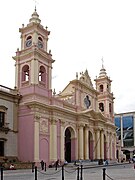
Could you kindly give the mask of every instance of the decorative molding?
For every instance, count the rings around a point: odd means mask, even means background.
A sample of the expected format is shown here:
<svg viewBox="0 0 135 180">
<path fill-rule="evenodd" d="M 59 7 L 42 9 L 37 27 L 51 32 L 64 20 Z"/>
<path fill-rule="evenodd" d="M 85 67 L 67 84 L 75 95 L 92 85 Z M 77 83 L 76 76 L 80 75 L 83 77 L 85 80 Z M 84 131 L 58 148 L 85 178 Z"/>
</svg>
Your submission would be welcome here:
<svg viewBox="0 0 135 180">
<path fill-rule="evenodd" d="M 34 120 L 39 122 L 39 121 L 41 117 L 38 113 L 35 113 L 34 118 Z"/>
<path fill-rule="evenodd" d="M 47 119 L 41 119 L 40 124 L 40 132 L 44 133 L 48 133 L 48 124 L 49 124 Z"/>
</svg>

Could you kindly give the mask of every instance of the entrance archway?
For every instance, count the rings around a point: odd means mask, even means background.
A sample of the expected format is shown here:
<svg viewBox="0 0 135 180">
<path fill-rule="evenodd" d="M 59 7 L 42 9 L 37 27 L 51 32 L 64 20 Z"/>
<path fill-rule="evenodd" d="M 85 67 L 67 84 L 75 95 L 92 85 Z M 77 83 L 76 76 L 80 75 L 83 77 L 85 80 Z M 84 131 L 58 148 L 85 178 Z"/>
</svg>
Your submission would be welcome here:
<svg viewBox="0 0 135 180">
<path fill-rule="evenodd" d="M 74 128 L 68 127 L 65 131 L 65 160 L 68 162 L 72 162 L 70 161 L 75 160 L 75 147 L 76 149 L 75 142 L 75 133 L 73 129 Z"/>
<path fill-rule="evenodd" d="M 104 158 L 106 161 L 107 157 L 107 150 L 108 152 L 107 147 L 107 143 L 105 133 L 104 136 Z"/>
<path fill-rule="evenodd" d="M 68 127 L 65 132 L 65 159 L 67 162 L 71 162 L 71 133 Z"/>
</svg>

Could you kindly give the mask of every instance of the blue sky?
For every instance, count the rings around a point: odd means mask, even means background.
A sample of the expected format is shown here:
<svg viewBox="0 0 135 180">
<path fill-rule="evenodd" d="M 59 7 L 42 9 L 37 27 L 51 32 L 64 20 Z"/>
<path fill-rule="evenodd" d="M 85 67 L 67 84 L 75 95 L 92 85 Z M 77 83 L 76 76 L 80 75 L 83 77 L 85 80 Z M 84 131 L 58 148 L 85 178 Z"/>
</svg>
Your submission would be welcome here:
<svg viewBox="0 0 135 180">
<path fill-rule="evenodd" d="M 37 0 L 37 11 L 40 17 L 43 27 L 48 26 L 48 28 L 51 32 L 48 43 L 53 55 L 53 59 L 56 60 L 53 66 L 53 81 L 52 87 L 55 88 L 57 93 L 62 90 L 69 82 L 71 80 L 75 78 L 76 72 L 81 72 L 87 69 L 94 85 L 95 85 L 94 80 L 98 75 L 102 65 L 101 59 L 103 57 L 106 70 L 108 75 L 112 80 L 112 91 L 115 97 L 114 104 L 115 112 L 117 113 L 131 111 L 135 111 L 135 85 L 134 81 L 135 67 L 135 12 L 134 8 L 135 6 L 135 0 L 126 1 L 128 0 L 56 0 Z M 19 29 L 23 24 L 27 25 L 32 13 L 33 13 L 35 4 L 33 0 L 15 0 L 13 1 L 5 0 L 1 2 L 0 11 L 1 22 L 0 35 L 1 42 L 0 45 L 1 52 L 0 79 L 0 84 L 13 88 L 14 86 L 14 61 L 12 58 L 15 54 L 17 48 L 20 47 L 20 38 Z"/>
</svg>

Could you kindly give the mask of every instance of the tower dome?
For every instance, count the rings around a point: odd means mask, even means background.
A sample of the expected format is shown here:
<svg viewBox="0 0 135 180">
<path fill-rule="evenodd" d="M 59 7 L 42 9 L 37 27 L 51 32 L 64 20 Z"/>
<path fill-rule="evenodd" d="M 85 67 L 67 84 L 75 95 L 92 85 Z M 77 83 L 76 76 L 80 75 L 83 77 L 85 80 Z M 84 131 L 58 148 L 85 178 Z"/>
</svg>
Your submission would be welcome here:
<svg viewBox="0 0 135 180">
<path fill-rule="evenodd" d="M 106 69 L 105 69 L 103 65 L 102 66 L 102 67 L 99 74 L 99 78 L 106 77 L 107 77 Z"/>
<path fill-rule="evenodd" d="M 103 61 L 103 57 L 102 60 L 102 69 L 101 67 L 100 71 L 98 79 L 99 78 L 107 77 L 106 69 L 104 68 Z"/>
<path fill-rule="evenodd" d="M 31 16 L 30 20 L 29 21 L 30 23 L 34 23 L 32 22 L 39 24 L 40 24 L 41 20 L 40 21 L 39 16 L 37 12 L 36 11 L 36 7 L 35 10 Z"/>
</svg>

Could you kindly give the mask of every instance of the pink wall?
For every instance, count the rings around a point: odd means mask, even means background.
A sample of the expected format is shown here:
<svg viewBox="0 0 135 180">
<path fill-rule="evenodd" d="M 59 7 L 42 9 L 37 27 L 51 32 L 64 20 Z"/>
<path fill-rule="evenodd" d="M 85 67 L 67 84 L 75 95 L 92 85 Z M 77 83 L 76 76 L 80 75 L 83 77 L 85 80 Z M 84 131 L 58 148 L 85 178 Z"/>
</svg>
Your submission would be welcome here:
<svg viewBox="0 0 135 180">
<path fill-rule="evenodd" d="M 20 88 L 20 91 L 22 95 L 29 94 L 34 94 L 32 93 L 39 94 L 42 96 L 47 97 L 51 97 L 52 95 L 52 91 L 47 89 L 46 88 L 39 85 L 32 85 L 28 86 L 25 86 Z"/>
<path fill-rule="evenodd" d="M 21 116 L 21 111 L 22 111 L 21 109 L 20 113 L 18 125 L 19 125 L 18 142 L 18 156 L 19 160 L 24 161 L 33 161 L 34 154 L 34 150 L 33 146 L 34 142 L 34 128 L 33 119 L 33 115 L 27 114 L 24 115 L 26 116 Z M 27 111 L 26 108 L 25 111 Z"/>
<path fill-rule="evenodd" d="M 48 139 L 50 138 L 46 138 L 42 135 L 41 134 L 40 139 L 39 154 L 39 159 L 40 161 L 43 160 L 48 166 L 49 162 L 49 143 Z"/>
</svg>

